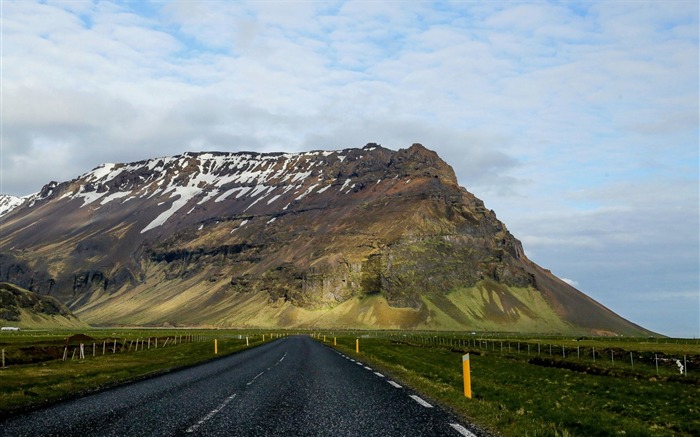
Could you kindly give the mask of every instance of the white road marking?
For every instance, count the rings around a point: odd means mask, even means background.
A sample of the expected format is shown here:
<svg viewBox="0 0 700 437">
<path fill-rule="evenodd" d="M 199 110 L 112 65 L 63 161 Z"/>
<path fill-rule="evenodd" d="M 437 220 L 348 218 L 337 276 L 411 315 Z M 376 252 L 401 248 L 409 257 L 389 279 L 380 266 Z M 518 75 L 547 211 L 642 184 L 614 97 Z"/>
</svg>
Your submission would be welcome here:
<svg viewBox="0 0 700 437">
<path fill-rule="evenodd" d="M 364 366 L 364 368 L 371 371 L 372 369 L 370 367 L 366 366 Z"/>
<path fill-rule="evenodd" d="M 416 395 L 410 395 L 411 398 L 421 405 L 427 408 L 433 408 L 433 406 L 418 396 Z"/>
<path fill-rule="evenodd" d="M 247 383 L 248 386 L 255 382 L 256 379 L 260 377 L 260 376 L 264 374 L 264 372 L 261 372 L 261 373 L 255 376 L 251 381 Z"/>
<path fill-rule="evenodd" d="M 374 372 L 375 374 L 376 375 L 380 377 L 384 377 L 384 375 L 378 372 Z"/>
<path fill-rule="evenodd" d="M 362 363 L 358 361 L 357 363 L 356 361 L 356 364 L 362 366 L 363 364 Z"/>
<path fill-rule="evenodd" d="M 217 408 L 211 411 L 199 421 L 194 425 L 187 429 L 186 432 L 191 433 L 195 431 L 203 424 L 210 419 L 220 411 L 232 400 L 236 397 L 235 392 L 234 394 L 225 399 Z"/>
<path fill-rule="evenodd" d="M 397 383 L 393 381 L 389 380 L 388 383 L 396 388 L 402 388 L 402 386 Z"/>
<path fill-rule="evenodd" d="M 256 378 L 257 379 L 265 373 L 266 372 L 262 372 L 257 375 L 250 381 L 245 385 L 249 386 L 255 382 Z M 278 365 L 283 361 L 287 354 L 286 352 L 277 363 L 273 366 L 271 367 L 275 367 Z M 271 368 L 267 368 L 268 371 L 272 369 Z"/>
<path fill-rule="evenodd" d="M 450 423 L 449 425 L 463 436 L 466 437 L 477 437 L 476 435 L 471 432 L 461 425 L 456 423 Z"/>
</svg>

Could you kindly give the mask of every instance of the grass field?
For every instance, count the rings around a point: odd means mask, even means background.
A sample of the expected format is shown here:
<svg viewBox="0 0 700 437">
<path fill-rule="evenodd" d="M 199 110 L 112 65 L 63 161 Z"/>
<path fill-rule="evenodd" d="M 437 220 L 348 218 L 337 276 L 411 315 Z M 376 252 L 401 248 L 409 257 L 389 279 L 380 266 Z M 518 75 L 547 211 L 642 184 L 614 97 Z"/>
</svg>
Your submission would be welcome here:
<svg viewBox="0 0 700 437">
<path fill-rule="evenodd" d="M 695 367 L 696 374 L 680 375 L 674 364 L 658 370 L 636 362 L 635 367 L 622 362 L 616 363 L 600 358 L 595 362 L 571 354 L 566 358 L 555 356 L 562 346 L 570 351 L 576 351 L 576 345 L 565 339 L 501 339 L 491 336 L 487 350 L 483 342 L 466 337 L 430 335 L 431 343 L 426 335 L 382 335 L 360 334 L 360 354 L 355 353 L 355 336 L 339 336 L 336 341 L 340 350 L 379 368 L 485 429 L 509 436 L 700 436 L 700 366 Z M 641 340 L 620 341 L 595 339 L 585 346 L 587 350 L 596 346 L 603 356 L 612 349 L 622 358 L 631 350 L 636 357 L 640 348 L 647 352 L 655 348 Z M 700 350 L 697 343 L 686 344 L 674 343 L 655 343 L 665 356 L 683 354 L 697 363 Z M 466 399 L 463 393 L 462 356 L 465 352 L 470 354 L 473 399 Z M 510 342 L 510 352 L 500 344 Z M 329 345 L 334 339 L 328 334 Z M 540 344 L 540 356 L 535 351 Z M 531 348 L 528 356 L 526 344 Z M 550 343 L 553 354 L 549 356 Z M 520 352 L 516 351 L 519 340 Z"/>
<path fill-rule="evenodd" d="M 253 332 L 206 330 L 174 330 L 110 329 L 81 331 L 80 334 L 93 338 L 73 341 L 66 347 L 66 338 L 75 335 L 76 331 L 27 331 L 0 334 L 0 349 L 4 349 L 7 368 L 0 369 L 0 417 L 90 392 L 206 361 L 215 358 L 213 339 L 217 339 L 218 357 L 250 347 L 263 343 L 263 332 Z M 79 342 L 84 344 L 85 359 L 79 359 Z M 269 341 L 271 334 L 267 334 L 265 340 Z M 136 351 L 136 340 L 140 346 Z M 96 349 L 93 357 L 93 343 Z M 63 360 L 64 351 L 68 357 Z"/>
<path fill-rule="evenodd" d="M 595 338 L 579 339 L 553 336 L 531 337 L 495 334 L 368 332 L 306 332 L 331 347 L 335 336 L 338 349 L 376 367 L 468 420 L 497 435 L 512 436 L 700 436 L 700 343 L 696 340 Z M 258 345 L 274 336 L 290 335 L 298 332 L 167 329 L 95 329 L 81 332 L 91 338 L 73 341 L 66 347 L 66 341 L 75 331 L 25 331 L 0 334 L 0 348 L 4 349 L 8 366 L 0 371 L 0 417 L 45 404 L 215 358 L 214 339 L 220 356 Z M 473 399 L 464 398 L 461 361 L 463 353 L 470 353 Z M 79 359 L 78 344 L 81 340 L 85 346 L 85 359 Z M 680 375 L 677 362 L 683 360 L 688 374 Z M 355 341 L 360 338 L 360 354 L 355 353 Z"/>
</svg>

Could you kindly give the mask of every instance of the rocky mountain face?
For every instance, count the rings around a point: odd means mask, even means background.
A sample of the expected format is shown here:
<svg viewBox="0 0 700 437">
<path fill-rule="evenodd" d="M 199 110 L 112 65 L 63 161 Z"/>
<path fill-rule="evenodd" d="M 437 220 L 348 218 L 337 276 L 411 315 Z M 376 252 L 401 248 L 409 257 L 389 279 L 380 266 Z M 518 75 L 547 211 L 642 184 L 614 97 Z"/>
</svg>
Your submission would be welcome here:
<svg viewBox="0 0 700 437">
<path fill-rule="evenodd" d="M 94 324 L 191 324 L 220 326 L 417 328 L 647 334 L 645 330 L 625 320 L 526 259 L 520 243 L 479 199 L 458 185 L 453 169 L 433 152 L 418 144 L 396 152 L 370 143 L 363 148 L 301 153 L 193 153 L 126 164 L 105 164 L 73 180 L 61 183 L 51 182 L 38 193 L 5 210 L 0 237 L 0 278 L 67 303 L 82 319 Z"/>
<path fill-rule="evenodd" d="M 83 323 L 67 308 L 53 297 L 43 296 L 7 283 L 0 283 L 0 325 L 27 328 L 56 327 L 87 327 L 87 324 Z"/>
<path fill-rule="evenodd" d="M 6 195 L 0 194 L 0 217 L 10 212 L 17 207 L 21 205 L 24 201 L 24 199 L 20 197 L 10 195 Z"/>
</svg>

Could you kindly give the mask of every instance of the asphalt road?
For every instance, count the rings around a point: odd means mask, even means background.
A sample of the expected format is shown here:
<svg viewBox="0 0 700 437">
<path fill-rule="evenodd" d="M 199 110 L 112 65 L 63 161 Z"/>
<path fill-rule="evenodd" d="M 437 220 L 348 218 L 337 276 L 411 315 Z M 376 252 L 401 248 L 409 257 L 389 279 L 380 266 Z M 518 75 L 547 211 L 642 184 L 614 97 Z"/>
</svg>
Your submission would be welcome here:
<svg viewBox="0 0 700 437">
<path fill-rule="evenodd" d="M 0 424 L 0 436 L 289 436 L 470 436 L 479 435 L 451 415 L 373 369 L 307 337 L 300 336 L 281 339 L 212 362 L 112 389 L 12 418 Z"/>
</svg>

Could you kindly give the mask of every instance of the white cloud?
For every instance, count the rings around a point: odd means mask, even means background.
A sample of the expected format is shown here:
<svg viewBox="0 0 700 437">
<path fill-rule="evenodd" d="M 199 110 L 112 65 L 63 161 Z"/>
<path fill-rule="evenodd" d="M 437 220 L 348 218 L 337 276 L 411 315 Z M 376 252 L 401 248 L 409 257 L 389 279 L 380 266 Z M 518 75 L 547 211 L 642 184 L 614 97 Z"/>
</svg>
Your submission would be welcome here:
<svg viewBox="0 0 700 437">
<path fill-rule="evenodd" d="M 2 1 L 3 71 L 2 191 L 23 196 L 50 180 L 68 180 L 104 162 L 129 161 L 201 149 L 279 151 L 360 146 L 372 140 L 397 149 L 418 141 L 434 149 L 453 166 L 462 184 L 484 200 L 544 266 L 576 279 L 584 291 L 601 290 L 600 301 L 614 301 L 617 295 L 633 296 L 629 278 L 641 277 L 660 288 L 673 282 L 680 291 L 697 276 L 698 216 L 698 6 L 696 2 L 504 3 L 467 3 L 315 2 L 191 2 L 149 3 Z M 659 278 L 666 270 L 679 276 Z M 654 271 L 657 278 L 637 273 Z"/>
<path fill-rule="evenodd" d="M 567 278 L 560 278 L 561 280 L 570 285 L 574 287 L 576 287 L 580 284 L 578 282 Z"/>
</svg>

